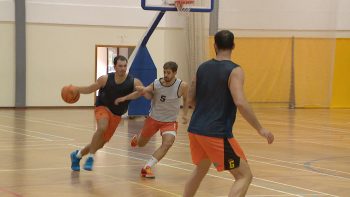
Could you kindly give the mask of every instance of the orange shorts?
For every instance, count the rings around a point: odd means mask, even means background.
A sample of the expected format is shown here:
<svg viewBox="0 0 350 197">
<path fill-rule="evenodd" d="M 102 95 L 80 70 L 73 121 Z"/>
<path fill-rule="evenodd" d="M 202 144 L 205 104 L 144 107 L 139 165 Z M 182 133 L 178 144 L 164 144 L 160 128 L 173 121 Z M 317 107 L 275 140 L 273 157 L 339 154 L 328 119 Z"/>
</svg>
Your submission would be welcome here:
<svg viewBox="0 0 350 197">
<path fill-rule="evenodd" d="M 218 171 L 229 170 L 239 167 L 240 162 L 240 158 L 247 160 L 241 148 L 234 138 L 218 138 L 199 135 L 188 132 L 190 143 L 191 154 L 193 162 L 196 166 L 202 159 L 210 159 Z"/>
<path fill-rule="evenodd" d="M 141 132 L 141 135 L 146 136 L 144 137 L 151 138 L 159 129 L 161 135 L 165 132 L 169 131 L 173 131 L 177 134 L 178 122 L 160 122 L 155 120 L 148 116 Z"/>
<path fill-rule="evenodd" d="M 95 113 L 97 123 L 100 118 L 107 118 L 109 119 L 109 123 L 107 129 L 104 134 L 103 137 L 106 142 L 109 142 L 115 131 L 121 121 L 121 116 L 117 116 L 113 114 L 112 113 L 107 107 L 103 106 L 98 106 L 100 107 L 96 107 L 94 111 Z"/>
</svg>

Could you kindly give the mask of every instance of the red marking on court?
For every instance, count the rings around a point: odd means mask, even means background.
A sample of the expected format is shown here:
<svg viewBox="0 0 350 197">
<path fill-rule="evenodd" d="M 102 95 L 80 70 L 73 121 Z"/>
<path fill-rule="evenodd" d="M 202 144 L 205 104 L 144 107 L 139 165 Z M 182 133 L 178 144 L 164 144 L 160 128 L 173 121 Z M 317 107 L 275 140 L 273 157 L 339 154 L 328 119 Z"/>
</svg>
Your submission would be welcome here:
<svg viewBox="0 0 350 197">
<path fill-rule="evenodd" d="M 19 197 L 24 197 L 22 196 L 17 194 L 6 190 L 2 188 L 0 188 L 0 190 L 13 195 Z"/>
</svg>

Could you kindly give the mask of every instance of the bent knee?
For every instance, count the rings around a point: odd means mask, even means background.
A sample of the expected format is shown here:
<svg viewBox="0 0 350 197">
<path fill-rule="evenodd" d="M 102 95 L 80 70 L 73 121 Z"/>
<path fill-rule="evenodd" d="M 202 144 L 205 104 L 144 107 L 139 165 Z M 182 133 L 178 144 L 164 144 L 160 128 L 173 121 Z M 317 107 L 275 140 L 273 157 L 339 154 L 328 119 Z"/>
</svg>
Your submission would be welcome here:
<svg viewBox="0 0 350 197">
<path fill-rule="evenodd" d="M 96 131 L 96 132 L 104 134 L 102 133 L 106 133 L 104 132 L 107 130 L 108 126 L 99 126 Z"/>
<path fill-rule="evenodd" d="M 251 170 L 247 171 L 243 174 L 242 175 L 240 178 L 246 180 L 246 182 L 250 182 L 248 183 L 252 182 L 253 176 L 252 172 L 250 171 Z"/>
</svg>

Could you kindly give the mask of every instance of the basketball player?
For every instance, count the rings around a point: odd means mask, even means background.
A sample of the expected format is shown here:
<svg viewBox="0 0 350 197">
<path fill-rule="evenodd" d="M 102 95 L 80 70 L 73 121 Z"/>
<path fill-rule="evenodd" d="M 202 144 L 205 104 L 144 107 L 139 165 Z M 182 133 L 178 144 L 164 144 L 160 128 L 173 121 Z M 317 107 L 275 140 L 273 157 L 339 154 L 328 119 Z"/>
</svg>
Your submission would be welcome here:
<svg viewBox="0 0 350 197">
<path fill-rule="evenodd" d="M 187 102 L 188 84 L 175 77 L 177 73 L 178 65 L 174 62 L 166 62 L 163 67 L 164 74 L 164 78 L 157 79 L 148 86 L 147 87 L 137 86 L 137 90 L 142 94 L 149 93 L 145 97 L 152 100 L 150 113 L 140 133 L 134 136 L 131 143 L 132 148 L 138 146 L 143 147 L 147 144 L 153 135 L 159 130 L 162 137 L 162 144 L 154 153 L 152 157 L 141 170 L 141 177 L 151 178 L 155 178 L 155 174 L 151 172 L 151 167 L 153 166 L 164 157 L 174 142 L 177 132 L 178 125 L 177 118 L 180 109 L 181 95 L 183 99 L 184 108 L 183 121 L 184 125 L 188 121 L 186 117 L 188 108 Z M 116 104 L 125 101 L 127 98 L 120 98 L 116 100 Z M 153 95 L 150 93 L 153 92 Z"/>
<path fill-rule="evenodd" d="M 127 112 L 128 106 L 130 101 L 127 101 L 119 105 L 115 105 L 114 102 L 117 98 L 128 95 L 133 92 L 136 86 L 143 86 L 140 80 L 127 73 L 126 75 L 127 65 L 127 59 L 123 56 L 118 56 L 114 58 L 114 68 L 116 72 L 99 77 L 96 82 L 89 86 L 77 86 L 81 94 L 89 94 L 94 92 L 99 89 L 99 95 L 96 99 L 95 117 L 97 122 L 97 129 L 92 138 L 91 143 L 85 146 L 82 150 L 71 153 L 71 160 L 72 162 L 71 167 L 73 171 L 80 171 L 80 161 L 83 156 L 89 154 L 88 158 L 83 168 L 90 171 L 93 169 L 94 155 L 98 149 L 100 149 L 104 146 L 106 142 L 109 142 L 121 120 L 121 116 Z M 137 98 L 141 96 L 137 90 L 134 95 L 133 93 L 131 99 Z"/>
<path fill-rule="evenodd" d="M 216 53 L 216 58 L 203 63 L 199 67 L 190 87 L 188 98 L 188 104 L 195 108 L 189 124 L 188 133 L 190 141 L 191 156 L 196 168 L 187 180 L 184 192 L 184 197 L 194 196 L 202 180 L 207 173 L 212 162 L 218 171 L 228 170 L 234 176 L 236 180 L 231 188 L 229 195 L 231 197 L 240 197 L 245 195 L 252 180 L 252 174 L 246 158 L 242 150 L 234 138 L 232 132 L 232 127 L 235 121 L 237 108 L 241 114 L 259 134 L 267 139 L 269 145 L 275 140 L 273 134 L 260 125 L 252 109 L 246 99 L 243 88 L 244 78 L 244 74 L 242 68 L 230 60 L 232 51 L 235 47 L 234 40 L 234 36 L 230 31 L 224 30 L 216 33 L 214 46 Z"/>
</svg>

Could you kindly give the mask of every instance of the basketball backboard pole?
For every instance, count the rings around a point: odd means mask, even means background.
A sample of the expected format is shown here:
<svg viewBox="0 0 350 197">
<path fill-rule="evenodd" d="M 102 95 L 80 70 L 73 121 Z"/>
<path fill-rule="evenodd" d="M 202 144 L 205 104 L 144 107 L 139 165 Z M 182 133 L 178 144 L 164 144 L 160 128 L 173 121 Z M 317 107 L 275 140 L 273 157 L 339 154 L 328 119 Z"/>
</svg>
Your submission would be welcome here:
<svg viewBox="0 0 350 197">
<path fill-rule="evenodd" d="M 143 40 L 141 44 L 141 47 L 146 46 L 147 43 L 150 37 L 153 33 L 156 28 L 163 17 L 165 13 L 165 11 L 162 11 L 157 14 L 153 23 L 149 28 L 145 35 Z"/>
<path fill-rule="evenodd" d="M 148 50 L 146 46 L 151 36 L 155 30 L 165 13 L 165 11 L 159 11 L 155 16 L 153 20 L 141 39 L 139 43 L 136 47 L 129 59 L 130 71 L 129 69 L 130 74 L 139 79 L 146 86 L 152 83 L 157 77 L 157 71 L 156 67 Z M 130 117 L 140 115 L 148 115 L 150 107 L 151 100 L 146 99 L 143 97 L 139 98 L 131 101 L 129 105 L 128 114 Z"/>
</svg>

